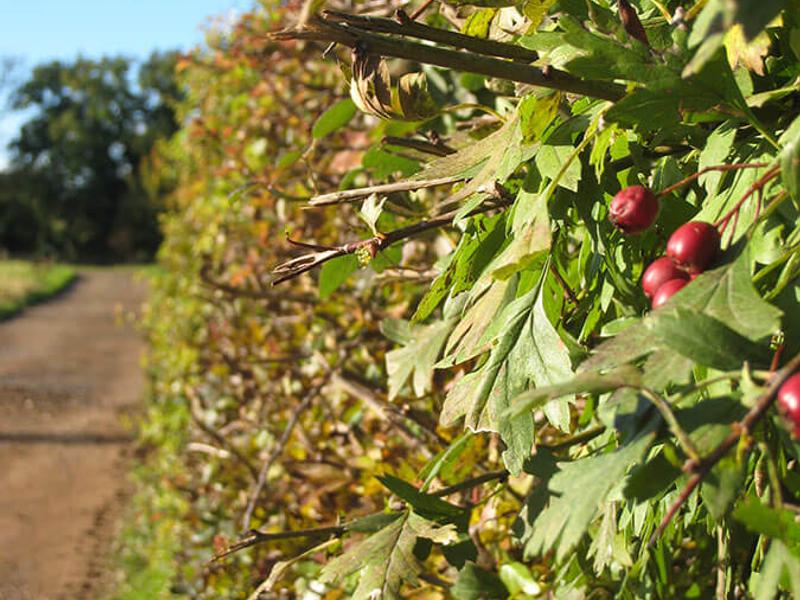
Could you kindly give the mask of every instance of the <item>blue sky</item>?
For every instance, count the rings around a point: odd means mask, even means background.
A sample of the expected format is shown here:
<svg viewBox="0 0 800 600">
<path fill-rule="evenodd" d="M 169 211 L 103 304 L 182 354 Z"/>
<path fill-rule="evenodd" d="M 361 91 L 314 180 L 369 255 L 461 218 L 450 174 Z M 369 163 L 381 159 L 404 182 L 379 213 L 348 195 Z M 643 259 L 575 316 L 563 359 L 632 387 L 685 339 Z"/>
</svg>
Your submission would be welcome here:
<svg viewBox="0 0 800 600">
<path fill-rule="evenodd" d="M 152 50 L 189 49 L 203 41 L 203 26 L 208 24 L 210 18 L 229 18 L 233 13 L 245 11 L 255 4 L 255 0 L 0 0 L 0 58 L 13 57 L 21 62 L 14 73 L 15 79 L 24 78 L 27 71 L 37 63 L 52 59 L 72 59 L 80 55 L 91 57 L 122 54 L 133 57 L 146 57 Z M 7 163 L 5 146 L 16 133 L 25 116 L 8 112 L 6 90 L 0 90 L 0 169 Z"/>
</svg>

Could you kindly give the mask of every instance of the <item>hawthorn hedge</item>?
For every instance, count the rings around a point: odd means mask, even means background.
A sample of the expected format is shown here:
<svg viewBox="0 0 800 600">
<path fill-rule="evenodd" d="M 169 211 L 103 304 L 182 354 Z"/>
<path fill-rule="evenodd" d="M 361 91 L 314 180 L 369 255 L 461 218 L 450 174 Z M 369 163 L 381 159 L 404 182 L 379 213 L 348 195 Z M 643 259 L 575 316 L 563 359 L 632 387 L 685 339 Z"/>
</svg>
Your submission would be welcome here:
<svg viewBox="0 0 800 600">
<path fill-rule="evenodd" d="M 800 446 L 792 436 L 791 416 L 774 407 L 779 388 L 800 366 L 800 117 L 800 2 L 763 2 L 596 0 L 446 1 L 402 7 L 388 1 L 328 4 L 269 1 L 178 64 L 189 92 L 180 109 L 184 127 L 158 154 L 159 175 L 172 194 L 147 323 L 152 346 L 149 364 L 154 392 L 145 439 L 175 450 L 161 465 L 161 483 L 182 498 L 172 588 L 195 598 L 763 598 L 800 593 Z M 666 252 L 681 283 L 653 307 L 640 285 L 644 270 Z M 608 215 L 612 198 L 640 185 L 659 208 L 628 222 Z M 672 233 L 688 222 L 703 222 L 720 246 L 677 251 Z M 692 255 L 707 249 L 711 263 L 693 268 Z"/>
</svg>

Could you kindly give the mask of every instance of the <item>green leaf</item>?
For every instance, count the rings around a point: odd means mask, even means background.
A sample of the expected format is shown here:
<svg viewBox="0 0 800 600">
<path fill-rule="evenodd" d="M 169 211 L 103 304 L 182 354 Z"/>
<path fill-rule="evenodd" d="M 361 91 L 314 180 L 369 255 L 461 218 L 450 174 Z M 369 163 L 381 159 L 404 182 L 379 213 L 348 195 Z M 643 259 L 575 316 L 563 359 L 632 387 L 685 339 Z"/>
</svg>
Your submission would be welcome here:
<svg viewBox="0 0 800 600">
<path fill-rule="evenodd" d="M 319 294 L 322 299 L 328 298 L 338 287 L 344 283 L 351 274 L 357 270 L 359 266 L 357 258 L 353 254 L 347 254 L 333 259 L 325 263 L 322 267 L 319 278 Z"/>
<path fill-rule="evenodd" d="M 615 488 L 621 485 L 628 470 L 640 461 L 655 437 L 652 425 L 647 431 L 628 444 L 608 453 L 597 455 L 567 463 L 559 463 L 559 470 L 548 480 L 547 489 L 549 494 L 548 503 L 540 513 L 532 515 L 529 506 L 523 511 L 522 518 L 527 524 L 524 536 L 526 557 L 541 556 L 554 549 L 558 560 L 563 559 L 581 539 L 596 516 L 602 504 Z"/>
<path fill-rule="evenodd" d="M 402 347 L 392 350 L 386 354 L 386 364 L 388 377 L 389 399 L 394 399 L 400 392 L 408 379 L 412 377 L 412 387 L 414 394 L 418 397 L 422 397 L 430 390 L 434 368 L 443 347 L 454 325 L 454 319 L 449 319 L 426 325 L 407 325 L 410 338 Z"/>
<path fill-rule="evenodd" d="M 427 463 L 418 476 L 426 478 L 420 490 L 425 493 L 435 478 L 442 472 L 448 473 L 456 463 L 460 462 L 462 455 L 469 447 L 473 441 L 473 434 L 469 432 L 465 432 L 451 442 L 447 448 L 439 453 Z"/>
<path fill-rule="evenodd" d="M 411 320 L 415 322 L 425 320 L 448 294 L 453 297 L 470 288 L 506 241 L 504 215 L 493 217 L 478 216 L 473 218 L 461 238 L 447 267 L 434 281 L 418 305 Z"/>
<path fill-rule="evenodd" d="M 415 160 L 394 154 L 379 148 L 373 147 L 363 154 L 362 161 L 363 168 L 370 170 L 377 179 L 385 179 L 398 173 L 403 176 L 409 176 L 419 171 L 419 163 Z"/>
<path fill-rule="evenodd" d="M 325 137 L 347 125 L 356 114 L 356 107 L 354 103 L 349 97 L 336 103 L 321 114 L 314 124 L 312 130 L 312 135 L 314 139 L 320 139 Z"/>
<path fill-rule="evenodd" d="M 536 155 L 536 163 L 537 167 L 543 176 L 553 180 L 557 178 L 563 166 L 575 149 L 573 146 L 555 146 L 545 145 L 540 147 Z M 558 180 L 558 185 L 576 193 L 581 179 L 581 164 L 579 160 L 573 160 Z"/>
<path fill-rule="evenodd" d="M 712 321 L 695 317 L 721 336 L 717 340 L 734 341 L 737 345 L 741 358 L 761 356 L 761 351 L 751 344 L 746 344 L 742 339 L 759 342 L 779 330 L 781 311 L 763 300 L 754 289 L 749 270 L 748 252 L 743 252 L 734 262 L 704 273 L 670 299 L 667 305 L 643 318 L 640 325 L 628 327 L 614 337 L 598 346 L 594 354 L 579 367 L 582 372 L 604 370 L 634 361 L 659 349 L 669 348 L 692 360 L 707 360 L 713 357 L 715 364 L 735 364 L 725 347 L 719 347 L 708 356 L 703 354 L 704 341 L 691 331 L 680 331 L 684 327 L 676 321 L 676 313 L 671 313 L 669 308 L 687 310 L 693 313 L 710 317 Z M 685 335 L 690 338 L 683 350 L 678 346 Z M 675 328 L 676 337 L 670 337 L 666 331 Z M 651 371 L 645 379 L 658 375 L 658 371 Z M 647 382 L 657 389 L 662 386 Z"/>
<path fill-rule="evenodd" d="M 355 519 L 345 524 L 345 528 L 347 532 L 358 533 L 374 533 L 382 529 L 404 516 L 405 512 L 396 511 L 394 512 L 386 512 L 376 513 Z"/>
<path fill-rule="evenodd" d="M 539 596 L 541 593 L 541 587 L 534 578 L 529 568 L 523 564 L 518 562 L 510 562 L 500 565 L 499 575 L 501 580 L 512 597 L 524 596 Z"/>
<path fill-rule="evenodd" d="M 585 372 L 600 371 L 620 366 L 638 359 L 656 350 L 658 346 L 657 340 L 648 329 L 639 323 L 629 326 L 616 336 L 600 344 L 592 355 L 580 365 L 579 372 Z"/>
<path fill-rule="evenodd" d="M 685 308 L 706 314 L 720 321 L 732 330 L 753 341 L 759 341 L 775 333 L 780 327 L 781 311 L 761 298 L 753 286 L 750 273 L 748 252 L 744 251 L 731 263 L 704 273 L 673 297 L 673 306 Z"/>
<path fill-rule="evenodd" d="M 509 594 L 501 579 L 494 573 L 480 568 L 472 562 L 467 562 L 463 568 L 459 571 L 456 583 L 450 590 L 451 595 L 457 600 L 505 600 Z"/>
<path fill-rule="evenodd" d="M 754 600 L 773 600 L 780 590 L 788 590 L 794 598 L 800 597 L 800 556 L 787 547 L 784 543 L 775 539 L 771 544 L 757 578 L 753 577 L 754 583 Z"/>
<path fill-rule="evenodd" d="M 800 210 L 800 117 L 797 117 L 779 139 L 779 143 L 783 148 L 780 155 L 781 173 L 782 180 L 785 187 L 796 207 Z"/>
<path fill-rule="evenodd" d="M 414 552 L 418 539 L 423 538 L 441 544 L 453 543 L 457 538 L 454 525 L 440 526 L 412 512 L 406 512 L 402 517 L 395 520 L 382 529 L 363 540 L 340 556 L 326 564 L 321 573 L 320 580 L 326 583 L 339 583 L 348 576 L 358 574 L 358 584 L 351 597 L 355 600 L 371 600 L 378 597 L 384 600 L 401 600 L 401 587 L 406 583 L 415 584 L 422 567 Z"/>
<path fill-rule="evenodd" d="M 755 364 L 769 364 L 769 357 L 764 348 L 759 346 L 732 330 L 722 322 L 710 316 L 681 308 L 672 308 L 662 307 L 650 318 L 646 319 L 643 323 L 661 343 L 700 364 L 723 370 L 739 369 L 744 361 L 749 361 Z"/>
<path fill-rule="evenodd" d="M 497 11 L 491 8 L 477 10 L 470 15 L 461 27 L 461 32 L 469 36 L 484 39 L 488 38 L 491 23 Z"/>
<path fill-rule="evenodd" d="M 734 17 L 735 21 L 743 25 L 747 39 L 752 39 L 760 33 L 788 4 L 785 0 L 762 0 L 755 2 L 748 0 L 737 0 L 731 3 L 734 8 Z"/>
<path fill-rule="evenodd" d="M 746 410 L 744 406 L 736 400 L 728 396 L 723 396 L 704 399 L 693 406 L 677 410 L 675 414 L 680 425 L 688 433 L 693 444 L 701 454 L 710 453 L 730 432 L 730 425 L 745 415 Z"/>
<path fill-rule="evenodd" d="M 682 475 L 682 470 L 670 462 L 660 450 L 654 457 L 650 458 L 647 462 L 633 470 L 627 481 L 624 493 L 626 497 L 642 502 L 661 495 Z"/>
<path fill-rule="evenodd" d="M 724 163 L 730 153 L 737 130 L 734 124 L 730 122 L 725 122 L 712 132 L 709 136 L 699 158 L 698 170 Z M 719 184 L 724 174 L 719 171 L 712 171 L 702 176 L 699 181 L 705 188 L 709 195 L 715 195 L 719 188 Z"/>
<path fill-rule="evenodd" d="M 524 0 L 522 4 L 522 13 L 530 20 L 529 31 L 537 29 L 549 11 L 551 7 L 555 4 L 556 0 Z"/>
<path fill-rule="evenodd" d="M 562 97 L 560 93 L 556 93 L 541 97 L 530 94 L 523 97 L 517 107 L 517 111 L 520 116 L 520 128 L 524 140 L 528 142 L 539 140 L 557 115 L 558 107 Z"/>
<path fill-rule="evenodd" d="M 520 472 L 524 461 L 532 449 L 534 428 L 530 414 L 509 418 L 504 416 L 513 398 L 525 389 L 559 383 L 569 378 L 571 371 L 569 355 L 562 341 L 544 311 L 542 289 L 547 270 L 543 270 L 538 284 L 529 292 L 512 302 L 495 318 L 491 328 L 497 333 L 490 334 L 493 346 L 487 361 L 478 369 L 460 379 L 447 395 L 440 417 L 443 424 L 450 424 L 464 415 L 466 426 L 475 431 L 495 431 L 499 433 L 508 447 L 503 456 L 506 465 L 512 473 Z M 562 427 L 569 426 L 565 402 L 546 413 Z"/>
<path fill-rule="evenodd" d="M 762 503 L 756 497 L 750 496 L 733 511 L 733 517 L 744 525 L 752 532 L 764 535 L 770 538 L 781 540 L 789 547 L 800 548 L 800 526 L 797 522 L 795 513 L 786 509 L 774 508 Z"/>
<path fill-rule="evenodd" d="M 526 412 L 540 408 L 550 401 L 564 396 L 584 393 L 601 394 L 623 387 L 630 386 L 637 387 L 641 382 L 641 374 L 637 368 L 624 366 L 607 373 L 601 374 L 597 372 L 582 372 L 564 383 L 536 388 L 523 393 L 514 398 L 511 405 L 506 414 L 510 417 L 518 416 Z"/>
<path fill-rule="evenodd" d="M 738 463 L 735 457 L 726 456 L 715 465 L 704 479 L 700 490 L 700 494 L 704 504 L 712 517 L 718 522 L 725 516 L 729 507 L 741 492 L 744 482 L 745 474 L 742 465 Z"/>
<path fill-rule="evenodd" d="M 384 486 L 412 507 L 416 513 L 428 519 L 434 520 L 444 517 L 450 520 L 463 520 L 467 515 L 464 509 L 449 503 L 438 497 L 420 491 L 409 483 L 391 475 L 378 476 L 377 478 Z"/>
</svg>

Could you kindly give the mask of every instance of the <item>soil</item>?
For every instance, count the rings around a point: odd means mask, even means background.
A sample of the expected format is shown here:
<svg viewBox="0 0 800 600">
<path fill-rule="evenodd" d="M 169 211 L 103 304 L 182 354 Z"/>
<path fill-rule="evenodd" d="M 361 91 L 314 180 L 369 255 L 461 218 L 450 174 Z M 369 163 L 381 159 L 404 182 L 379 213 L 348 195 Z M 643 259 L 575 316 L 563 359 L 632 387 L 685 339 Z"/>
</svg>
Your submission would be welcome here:
<svg viewBox="0 0 800 600">
<path fill-rule="evenodd" d="M 123 416 L 137 409 L 143 398 L 143 375 L 140 361 L 145 344 L 128 317 L 137 312 L 145 295 L 145 284 L 134 281 L 132 269 L 83 270 L 74 286 L 53 300 L 25 310 L 21 315 L 0 325 L 0 600 L 89 600 L 106 591 L 113 570 L 109 552 L 131 487 L 127 475 L 133 454 L 131 430 L 123 426 Z"/>
</svg>

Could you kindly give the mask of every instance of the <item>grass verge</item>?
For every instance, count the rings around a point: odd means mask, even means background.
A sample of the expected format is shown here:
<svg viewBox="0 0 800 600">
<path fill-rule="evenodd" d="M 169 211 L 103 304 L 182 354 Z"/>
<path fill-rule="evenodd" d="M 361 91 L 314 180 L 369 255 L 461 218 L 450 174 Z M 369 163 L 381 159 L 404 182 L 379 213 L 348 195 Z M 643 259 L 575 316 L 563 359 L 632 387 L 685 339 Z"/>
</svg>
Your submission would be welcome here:
<svg viewBox="0 0 800 600">
<path fill-rule="evenodd" d="M 74 282 L 77 277 L 75 270 L 67 265 L 48 263 L 38 263 L 21 260 L 6 260 L 0 262 L 0 320 L 6 319 L 17 314 L 27 306 L 47 299 L 62 291 Z"/>
</svg>

